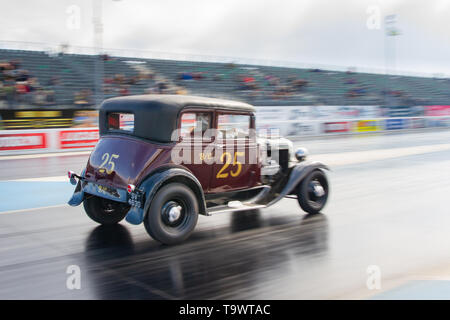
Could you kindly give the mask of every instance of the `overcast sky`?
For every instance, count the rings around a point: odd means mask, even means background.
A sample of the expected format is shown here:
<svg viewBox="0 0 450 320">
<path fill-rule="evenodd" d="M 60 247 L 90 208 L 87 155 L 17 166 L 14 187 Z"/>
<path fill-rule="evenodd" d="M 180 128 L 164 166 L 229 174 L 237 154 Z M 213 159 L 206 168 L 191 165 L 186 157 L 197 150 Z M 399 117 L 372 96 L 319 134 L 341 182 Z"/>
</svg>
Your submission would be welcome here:
<svg viewBox="0 0 450 320">
<path fill-rule="evenodd" d="M 107 48 L 140 49 L 163 52 L 209 55 L 257 59 L 289 61 L 311 64 L 364 67 L 385 69 L 385 43 L 390 62 L 395 53 L 395 69 L 423 73 L 442 73 L 450 76 L 450 0 L 288 0 L 94 0 L 103 2 L 103 46 Z M 0 40 L 54 43 L 67 43 L 71 45 L 92 46 L 94 42 L 92 0 L 0 0 Z M 384 34 L 384 15 L 396 14 L 396 25 L 402 35 L 386 40 Z"/>
</svg>

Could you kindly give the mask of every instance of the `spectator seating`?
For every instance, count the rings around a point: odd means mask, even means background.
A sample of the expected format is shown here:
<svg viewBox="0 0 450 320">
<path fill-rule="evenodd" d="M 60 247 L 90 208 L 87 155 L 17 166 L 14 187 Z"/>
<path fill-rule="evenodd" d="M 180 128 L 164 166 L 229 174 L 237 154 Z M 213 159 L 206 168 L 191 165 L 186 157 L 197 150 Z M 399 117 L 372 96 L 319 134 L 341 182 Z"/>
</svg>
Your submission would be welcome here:
<svg viewBox="0 0 450 320">
<path fill-rule="evenodd" d="M 336 105 L 403 105 L 450 104 L 450 80 L 412 76 L 399 76 L 353 72 L 344 72 L 327 70 L 219 63 L 136 58 L 100 56 L 76 54 L 48 54 L 42 51 L 29 51 L 0 49 L 0 62 L 19 61 L 21 69 L 26 69 L 31 76 L 36 78 L 40 86 L 54 93 L 53 106 L 70 107 L 79 103 L 90 106 L 95 105 L 95 93 L 101 99 L 120 95 L 150 93 L 185 93 L 242 100 L 258 105 L 313 105 L 317 104 Z M 20 101 L 14 107 L 28 107 L 34 103 Z M 95 91 L 95 83 L 100 83 L 100 91 Z M 103 72 L 99 72 L 96 66 L 103 66 Z"/>
</svg>

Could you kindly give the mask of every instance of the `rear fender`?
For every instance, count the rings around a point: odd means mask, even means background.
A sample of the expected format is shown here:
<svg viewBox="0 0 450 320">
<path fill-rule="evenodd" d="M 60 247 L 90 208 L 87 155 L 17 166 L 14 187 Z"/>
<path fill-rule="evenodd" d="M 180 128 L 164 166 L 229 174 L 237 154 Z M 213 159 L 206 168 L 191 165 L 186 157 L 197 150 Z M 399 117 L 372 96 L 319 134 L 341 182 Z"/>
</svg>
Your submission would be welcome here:
<svg viewBox="0 0 450 320">
<path fill-rule="evenodd" d="M 267 206 L 273 205 L 287 195 L 292 193 L 293 191 L 304 178 L 310 173 L 315 170 L 322 170 L 320 169 L 330 170 L 326 165 L 320 162 L 313 162 L 305 161 L 297 164 L 291 170 L 288 180 L 286 184 L 278 196 L 268 203 Z"/>
<path fill-rule="evenodd" d="M 186 170 L 178 167 L 173 167 L 160 172 L 153 173 L 142 182 L 137 188 L 145 193 L 145 200 L 143 208 L 133 207 L 132 206 L 126 217 L 126 221 L 132 224 L 138 224 L 142 223 L 147 213 L 153 199 L 159 189 L 164 185 L 171 182 L 179 182 L 187 184 L 195 194 L 197 198 L 199 206 L 199 213 L 206 215 L 206 203 L 202 187 L 199 181 L 193 174 Z"/>
<path fill-rule="evenodd" d="M 68 203 L 71 206 L 77 206 L 81 204 L 84 200 L 84 192 L 81 186 L 82 179 L 79 179 L 73 194 Z M 84 169 L 81 174 L 81 177 L 84 178 L 85 174 L 85 169 Z"/>
</svg>

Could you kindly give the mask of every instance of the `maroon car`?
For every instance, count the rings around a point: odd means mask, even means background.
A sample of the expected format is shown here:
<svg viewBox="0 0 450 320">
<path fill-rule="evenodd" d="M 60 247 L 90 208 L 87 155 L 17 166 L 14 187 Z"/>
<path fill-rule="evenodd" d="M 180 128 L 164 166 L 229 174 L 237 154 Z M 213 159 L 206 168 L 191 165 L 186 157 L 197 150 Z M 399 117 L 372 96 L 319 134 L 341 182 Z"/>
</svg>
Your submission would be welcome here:
<svg viewBox="0 0 450 320">
<path fill-rule="evenodd" d="M 198 214 L 210 216 L 215 213 L 263 208 L 272 205 L 284 197 L 293 197 L 297 199 L 302 209 L 311 214 L 319 213 L 328 199 L 329 185 L 323 169 L 328 169 L 323 163 L 306 161 L 306 149 L 300 149 L 294 152 L 292 142 L 269 133 L 264 137 L 255 133 L 255 110 L 253 106 L 238 102 L 200 97 L 173 95 L 143 95 L 106 99 L 100 109 L 99 117 L 100 139 L 90 156 L 85 169 L 79 175 L 69 170 L 70 182 L 77 186 L 69 204 L 75 207 L 83 202 L 86 213 L 93 220 L 101 224 L 116 224 L 124 218 L 131 224 L 143 223 L 150 236 L 163 243 L 170 244 L 181 242 L 189 236 L 197 222 Z"/>
</svg>

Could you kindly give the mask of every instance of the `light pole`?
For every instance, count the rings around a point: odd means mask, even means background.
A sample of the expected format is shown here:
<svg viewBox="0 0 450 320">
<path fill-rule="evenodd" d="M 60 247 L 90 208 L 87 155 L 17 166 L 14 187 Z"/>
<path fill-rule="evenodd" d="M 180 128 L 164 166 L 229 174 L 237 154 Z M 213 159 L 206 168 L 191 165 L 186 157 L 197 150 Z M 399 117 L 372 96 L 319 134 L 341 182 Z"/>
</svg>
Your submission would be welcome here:
<svg viewBox="0 0 450 320">
<path fill-rule="evenodd" d="M 103 0 L 92 0 L 93 25 L 94 31 L 94 49 L 95 61 L 94 68 L 95 76 L 94 74 L 95 100 L 96 108 L 100 108 L 99 107 L 104 98 L 103 92 L 104 70 L 104 66 L 103 59 L 101 56 L 103 53 L 103 17 L 102 13 L 103 9 Z M 112 0 L 117 2 L 121 0 Z"/>
<path fill-rule="evenodd" d="M 388 103 L 387 94 L 387 90 L 391 87 L 389 84 L 390 74 L 393 74 L 395 72 L 396 62 L 396 48 L 395 37 L 401 34 L 400 33 L 396 26 L 396 14 L 386 15 L 384 20 L 385 36 L 385 74 L 386 78 L 385 81 L 384 104 L 387 105 Z M 391 60 L 391 66 L 389 66 L 389 60 Z M 389 39 L 393 39 L 390 42 Z"/>
<path fill-rule="evenodd" d="M 95 58 L 94 69 L 94 96 L 96 108 L 98 108 L 103 100 L 103 87 L 104 71 L 103 60 L 101 56 L 103 48 L 103 32 L 102 9 L 102 0 L 92 0 L 92 4 L 94 35 L 94 54 Z"/>
</svg>

